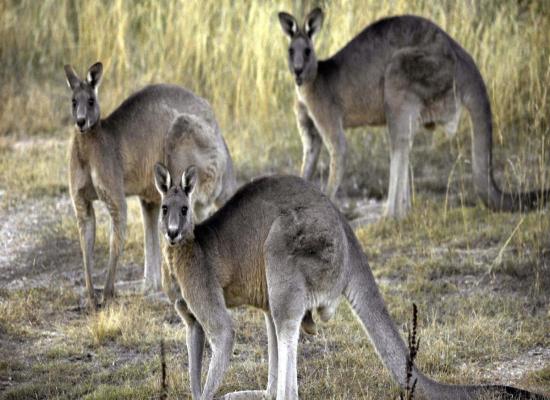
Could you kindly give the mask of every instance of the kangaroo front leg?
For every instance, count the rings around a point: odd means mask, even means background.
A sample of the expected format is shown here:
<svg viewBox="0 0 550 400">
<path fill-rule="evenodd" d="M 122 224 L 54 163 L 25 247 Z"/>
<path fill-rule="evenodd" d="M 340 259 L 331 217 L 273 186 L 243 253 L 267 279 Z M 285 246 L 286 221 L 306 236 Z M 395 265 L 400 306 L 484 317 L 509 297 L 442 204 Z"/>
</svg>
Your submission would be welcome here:
<svg viewBox="0 0 550 400">
<path fill-rule="evenodd" d="M 144 267 L 144 289 L 149 288 L 156 292 L 160 290 L 161 286 L 161 257 L 159 237 L 158 227 L 159 205 L 154 203 L 149 203 L 141 199 L 140 202 L 142 213 L 144 229 L 144 256 L 145 260 Z"/>
<path fill-rule="evenodd" d="M 214 287 L 211 283 L 210 285 L 204 285 L 204 289 L 199 290 L 196 286 L 190 294 L 189 292 L 189 297 L 199 299 L 192 304 L 192 311 L 195 317 L 204 330 L 209 341 L 212 353 L 206 380 L 201 397 L 202 400 L 211 400 L 218 389 L 228 366 L 234 343 L 234 331 L 233 322 L 229 313 L 226 307 L 222 289 Z M 178 282 L 181 288 L 185 285 L 178 275 Z"/>
<path fill-rule="evenodd" d="M 77 219 L 77 223 L 82 254 L 83 256 L 84 270 L 86 290 L 88 295 L 89 306 L 95 308 L 97 304 L 93 284 L 91 272 L 93 268 L 93 256 L 95 241 L 95 233 L 96 229 L 94 208 L 91 201 L 86 200 L 78 195 L 73 196 L 73 203 Z"/>
<path fill-rule="evenodd" d="M 114 296 L 114 285 L 117 265 L 120 257 L 123 251 L 125 237 L 126 219 L 127 212 L 125 199 L 121 183 L 119 192 L 112 194 L 100 193 L 100 197 L 105 203 L 111 218 L 110 241 L 110 248 L 108 269 L 108 273 L 104 289 L 104 300 L 108 300 Z"/>
<path fill-rule="evenodd" d="M 321 135 L 329 153 L 330 159 L 330 165 L 329 176 L 325 192 L 333 202 L 336 200 L 336 195 L 344 174 L 346 149 L 347 148 L 346 141 L 341 121 L 342 120 L 331 120 L 326 123 L 320 131 Z"/>
<path fill-rule="evenodd" d="M 310 181 L 315 171 L 319 156 L 322 142 L 321 137 L 314 124 L 313 120 L 309 117 L 306 106 L 299 102 L 296 105 L 296 114 L 298 125 L 303 147 L 303 155 L 301 173 L 302 178 Z"/>
<path fill-rule="evenodd" d="M 204 349 L 205 337 L 202 327 L 195 318 L 189 311 L 185 302 L 182 298 L 175 302 L 175 308 L 178 314 L 186 324 L 187 328 L 186 341 L 188 353 L 189 372 L 189 376 L 193 400 L 201 399 L 201 382 L 202 362 Z"/>
<path fill-rule="evenodd" d="M 209 342 L 212 350 L 212 354 L 203 393 L 201 399 L 206 400 L 211 400 L 216 392 L 220 385 L 228 365 L 232 352 L 234 341 L 234 331 L 232 322 L 229 319 L 220 325 L 221 329 L 209 333 Z"/>
<path fill-rule="evenodd" d="M 186 342 L 188 351 L 189 375 L 193 399 L 200 399 L 201 395 L 201 384 L 202 362 L 204 350 L 205 337 L 204 332 L 199 323 L 195 320 L 193 324 L 187 324 L 187 330 Z"/>
</svg>

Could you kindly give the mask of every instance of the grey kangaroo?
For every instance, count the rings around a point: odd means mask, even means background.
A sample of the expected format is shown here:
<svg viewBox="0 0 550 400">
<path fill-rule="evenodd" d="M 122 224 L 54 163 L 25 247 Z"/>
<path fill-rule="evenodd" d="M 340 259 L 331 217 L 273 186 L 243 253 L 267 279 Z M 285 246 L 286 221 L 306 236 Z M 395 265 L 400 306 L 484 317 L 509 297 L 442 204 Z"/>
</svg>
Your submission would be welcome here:
<svg viewBox="0 0 550 400">
<path fill-rule="evenodd" d="M 390 176 L 386 214 L 390 216 L 403 217 L 410 208 L 409 154 L 415 132 L 422 126 L 429 129 L 442 125 L 450 136 L 456 132 L 462 105 L 467 109 L 473 124 L 472 157 L 473 176 L 476 193 L 490 209 L 510 211 L 535 208 L 550 196 L 550 190 L 515 194 L 502 192 L 494 181 L 492 165 L 492 120 L 490 104 L 483 79 L 471 56 L 445 32 L 429 20 L 409 15 L 385 18 L 368 26 L 332 57 L 325 60 L 317 60 L 312 39 L 322 26 L 323 12 L 317 7 L 308 14 L 302 27 L 289 13 L 279 12 L 279 19 L 283 30 L 290 38 L 288 53 L 288 64 L 296 83 L 297 100 L 295 112 L 303 144 L 302 178 L 310 180 L 314 172 L 323 142 L 330 154 L 330 170 L 326 191 L 333 201 L 343 176 L 346 151 L 345 128 L 369 125 L 388 125 L 390 141 Z"/>
<path fill-rule="evenodd" d="M 367 332 L 383 362 L 399 385 L 405 386 L 408 350 L 386 308 L 362 249 L 351 228 L 337 208 L 311 184 L 297 177 L 283 176 L 260 178 L 240 188 L 226 204 L 201 224 L 194 225 L 190 203 L 194 193 L 196 169 L 192 166 L 186 170 L 180 182 L 172 180 L 169 171 L 158 163 L 155 169 L 155 181 L 162 198 L 159 228 L 166 241 L 163 271 L 163 286 L 187 326 L 187 342 L 192 399 L 212 399 L 221 382 L 229 362 L 234 341 L 234 327 L 228 308 L 248 304 L 264 311 L 267 330 L 269 363 L 267 389 L 263 391 L 244 391 L 227 394 L 224 399 L 269 399 L 285 400 L 298 399 L 297 364 L 297 349 L 300 325 L 315 309 L 324 322 L 333 316 L 342 295 L 346 297 Z M 477 399 L 487 393 L 503 398 L 509 393 L 524 399 L 543 397 L 522 390 L 504 386 L 473 386 L 449 385 L 433 381 L 414 368 L 413 378 L 418 379 L 417 390 L 428 399 Z M 205 338 L 210 342 L 212 355 L 205 384 L 201 387 L 202 358 Z"/>
<path fill-rule="evenodd" d="M 91 306 L 96 304 L 91 275 L 95 237 L 95 216 L 92 202 L 97 198 L 105 203 L 111 218 L 110 249 L 107 278 L 103 294 L 105 300 L 113 296 L 116 267 L 124 246 L 126 218 L 126 196 L 137 195 L 140 199 L 144 228 L 145 243 L 144 247 L 145 257 L 144 276 L 145 288 L 160 289 L 161 277 L 160 267 L 162 259 L 158 234 L 158 218 L 160 198 L 154 186 L 153 167 L 156 162 L 164 161 L 175 171 L 181 173 L 187 165 L 193 164 L 198 166 L 198 189 L 195 205 L 200 217 L 204 216 L 204 210 L 212 204 L 219 206 L 233 194 L 236 188 L 231 158 L 210 106 L 207 101 L 180 87 L 171 85 L 151 85 L 131 95 L 108 118 L 100 119 L 98 91 L 103 69 L 102 64 L 98 62 L 90 67 L 85 80 L 81 80 L 70 66 L 65 66 L 66 79 L 72 92 L 72 113 L 76 128 L 70 147 L 69 176 L 70 192 L 76 214 L 84 266 L 86 288 Z"/>
</svg>

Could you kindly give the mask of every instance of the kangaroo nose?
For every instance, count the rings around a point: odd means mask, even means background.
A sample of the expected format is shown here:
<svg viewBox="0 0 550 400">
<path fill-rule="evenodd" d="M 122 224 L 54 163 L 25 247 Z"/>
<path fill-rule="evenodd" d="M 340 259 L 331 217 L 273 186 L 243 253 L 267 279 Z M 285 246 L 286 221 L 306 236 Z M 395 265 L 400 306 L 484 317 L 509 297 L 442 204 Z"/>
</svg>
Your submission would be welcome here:
<svg viewBox="0 0 550 400">
<path fill-rule="evenodd" d="M 173 240 L 177 237 L 178 233 L 178 231 L 176 230 L 172 230 L 168 229 L 167 234 L 170 239 Z"/>
<path fill-rule="evenodd" d="M 299 67 L 300 68 L 295 68 L 294 70 L 296 75 L 298 76 L 301 75 L 302 71 L 303 73 L 303 68 Z"/>
<path fill-rule="evenodd" d="M 81 128 L 84 126 L 86 121 L 85 118 L 78 118 L 76 122 L 78 127 Z"/>
</svg>

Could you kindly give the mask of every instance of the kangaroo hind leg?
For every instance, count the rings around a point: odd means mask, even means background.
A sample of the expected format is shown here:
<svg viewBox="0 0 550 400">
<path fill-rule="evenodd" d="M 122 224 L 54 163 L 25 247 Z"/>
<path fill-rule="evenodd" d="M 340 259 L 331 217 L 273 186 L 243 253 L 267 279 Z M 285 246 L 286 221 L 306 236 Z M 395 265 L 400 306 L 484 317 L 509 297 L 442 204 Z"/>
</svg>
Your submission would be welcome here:
<svg viewBox="0 0 550 400">
<path fill-rule="evenodd" d="M 411 207 L 411 197 L 409 179 L 409 156 L 413 141 L 414 135 L 419 126 L 420 106 L 417 99 L 412 96 L 409 99 L 407 93 L 390 93 L 392 94 L 387 96 L 385 105 L 390 139 L 390 173 L 386 214 L 391 217 L 401 218 L 405 216 Z"/>
<path fill-rule="evenodd" d="M 280 281 L 274 282 L 273 286 L 269 290 L 270 302 L 270 306 L 276 333 L 277 341 L 277 356 L 278 360 L 277 371 L 277 400 L 290 399 L 298 399 L 297 366 L 297 349 L 301 322 L 305 312 L 305 304 L 303 292 L 292 292 L 290 287 L 285 288 L 282 284 L 283 276 Z M 271 266 L 276 261 L 271 259 Z M 276 263 L 274 268 L 277 269 Z"/>
<path fill-rule="evenodd" d="M 409 182 L 409 154 L 415 132 L 418 128 L 423 113 L 434 114 L 442 114 L 436 105 L 444 103 L 444 98 L 448 97 L 453 101 L 453 90 L 455 79 L 455 56 L 449 47 L 447 38 L 434 31 L 429 38 L 434 43 L 429 47 L 411 47 L 402 49 L 394 54 L 385 72 L 384 87 L 384 96 L 386 119 L 388 123 L 391 145 L 391 159 L 387 214 L 393 217 L 404 217 L 411 205 Z M 425 108 L 435 108 L 430 111 Z M 453 128 L 451 123 L 449 129 Z"/>
<path fill-rule="evenodd" d="M 268 399 L 273 400 L 276 398 L 277 384 L 278 352 L 277 339 L 275 326 L 270 313 L 266 312 L 265 317 L 268 341 L 268 360 L 269 364 L 267 389 L 265 391 L 261 390 L 249 390 L 230 393 L 222 397 L 223 400 L 245 400 Z"/>
<path fill-rule="evenodd" d="M 413 139 L 413 126 L 416 116 L 414 113 L 404 112 L 394 116 L 389 122 L 391 151 L 390 152 L 390 172 L 387 208 L 386 212 L 388 216 L 393 217 L 401 218 L 405 216 L 411 207 L 411 192 L 409 179 L 409 168 L 410 164 L 409 157 Z"/>
<path fill-rule="evenodd" d="M 292 246 L 289 242 L 288 221 L 279 219 L 273 225 L 264 245 L 266 272 L 270 312 L 275 329 L 277 341 L 277 400 L 298 399 L 297 366 L 297 349 L 301 323 L 308 308 L 306 304 L 306 285 L 304 277 L 301 271 L 301 266 L 295 264 L 300 262 L 300 257 L 294 258 L 287 256 L 293 252 Z"/>
<path fill-rule="evenodd" d="M 144 255 L 145 259 L 144 268 L 144 288 L 147 289 L 149 288 L 156 292 L 161 289 L 161 257 L 158 224 L 159 208 L 158 204 L 150 203 L 142 199 L 140 201 L 142 213 L 144 229 Z"/>
</svg>

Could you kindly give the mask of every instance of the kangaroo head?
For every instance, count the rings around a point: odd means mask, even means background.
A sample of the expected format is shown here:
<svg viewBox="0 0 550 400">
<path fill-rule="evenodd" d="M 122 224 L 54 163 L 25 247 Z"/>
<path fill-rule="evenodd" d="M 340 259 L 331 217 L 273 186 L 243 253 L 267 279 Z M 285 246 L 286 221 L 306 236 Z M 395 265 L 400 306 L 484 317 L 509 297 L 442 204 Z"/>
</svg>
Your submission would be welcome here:
<svg viewBox="0 0 550 400">
<path fill-rule="evenodd" d="M 173 182 L 168 169 L 160 163 L 156 163 L 154 169 L 155 181 L 155 185 L 161 196 L 161 211 L 159 219 L 159 229 L 171 247 L 183 241 L 193 239 L 193 234 L 194 226 L 191 203 L 191 196 L 196 184 L 197 174 L 196 166 L 189 166 L 182 175 L 180 182 Z"/>
<path fill-rule="evenodd" d="M 84 133 L 96 125 L 100 118 L 100 111 L 97 92 L 102 76 L 103 67 L 101 63 L 97 62 L 90 67 L 85 80 L 81 80 L 69 64 L 64 67 L 68 85 L 72 92 L 72 113 L 75 125 L 81 133 Z"/>
<path fill-rule="evenodd" d="M 288 50 L 288 63 L 290 71 L 294 74 L 295 81 L 298 86 L 314 80 L 317 74 L 317 59 L 315 55 L 313 44 L 313 36 L 320 30 L 323 20 L 323 13 L 320 8 L 316 8 L 307 15 L 301 28 L 300 28 L 295 18 L 291 15 L 285 12 L 278 13 L 280 23 L 283 30 L 290 38 L 290 42 Z"/>
</svg>

